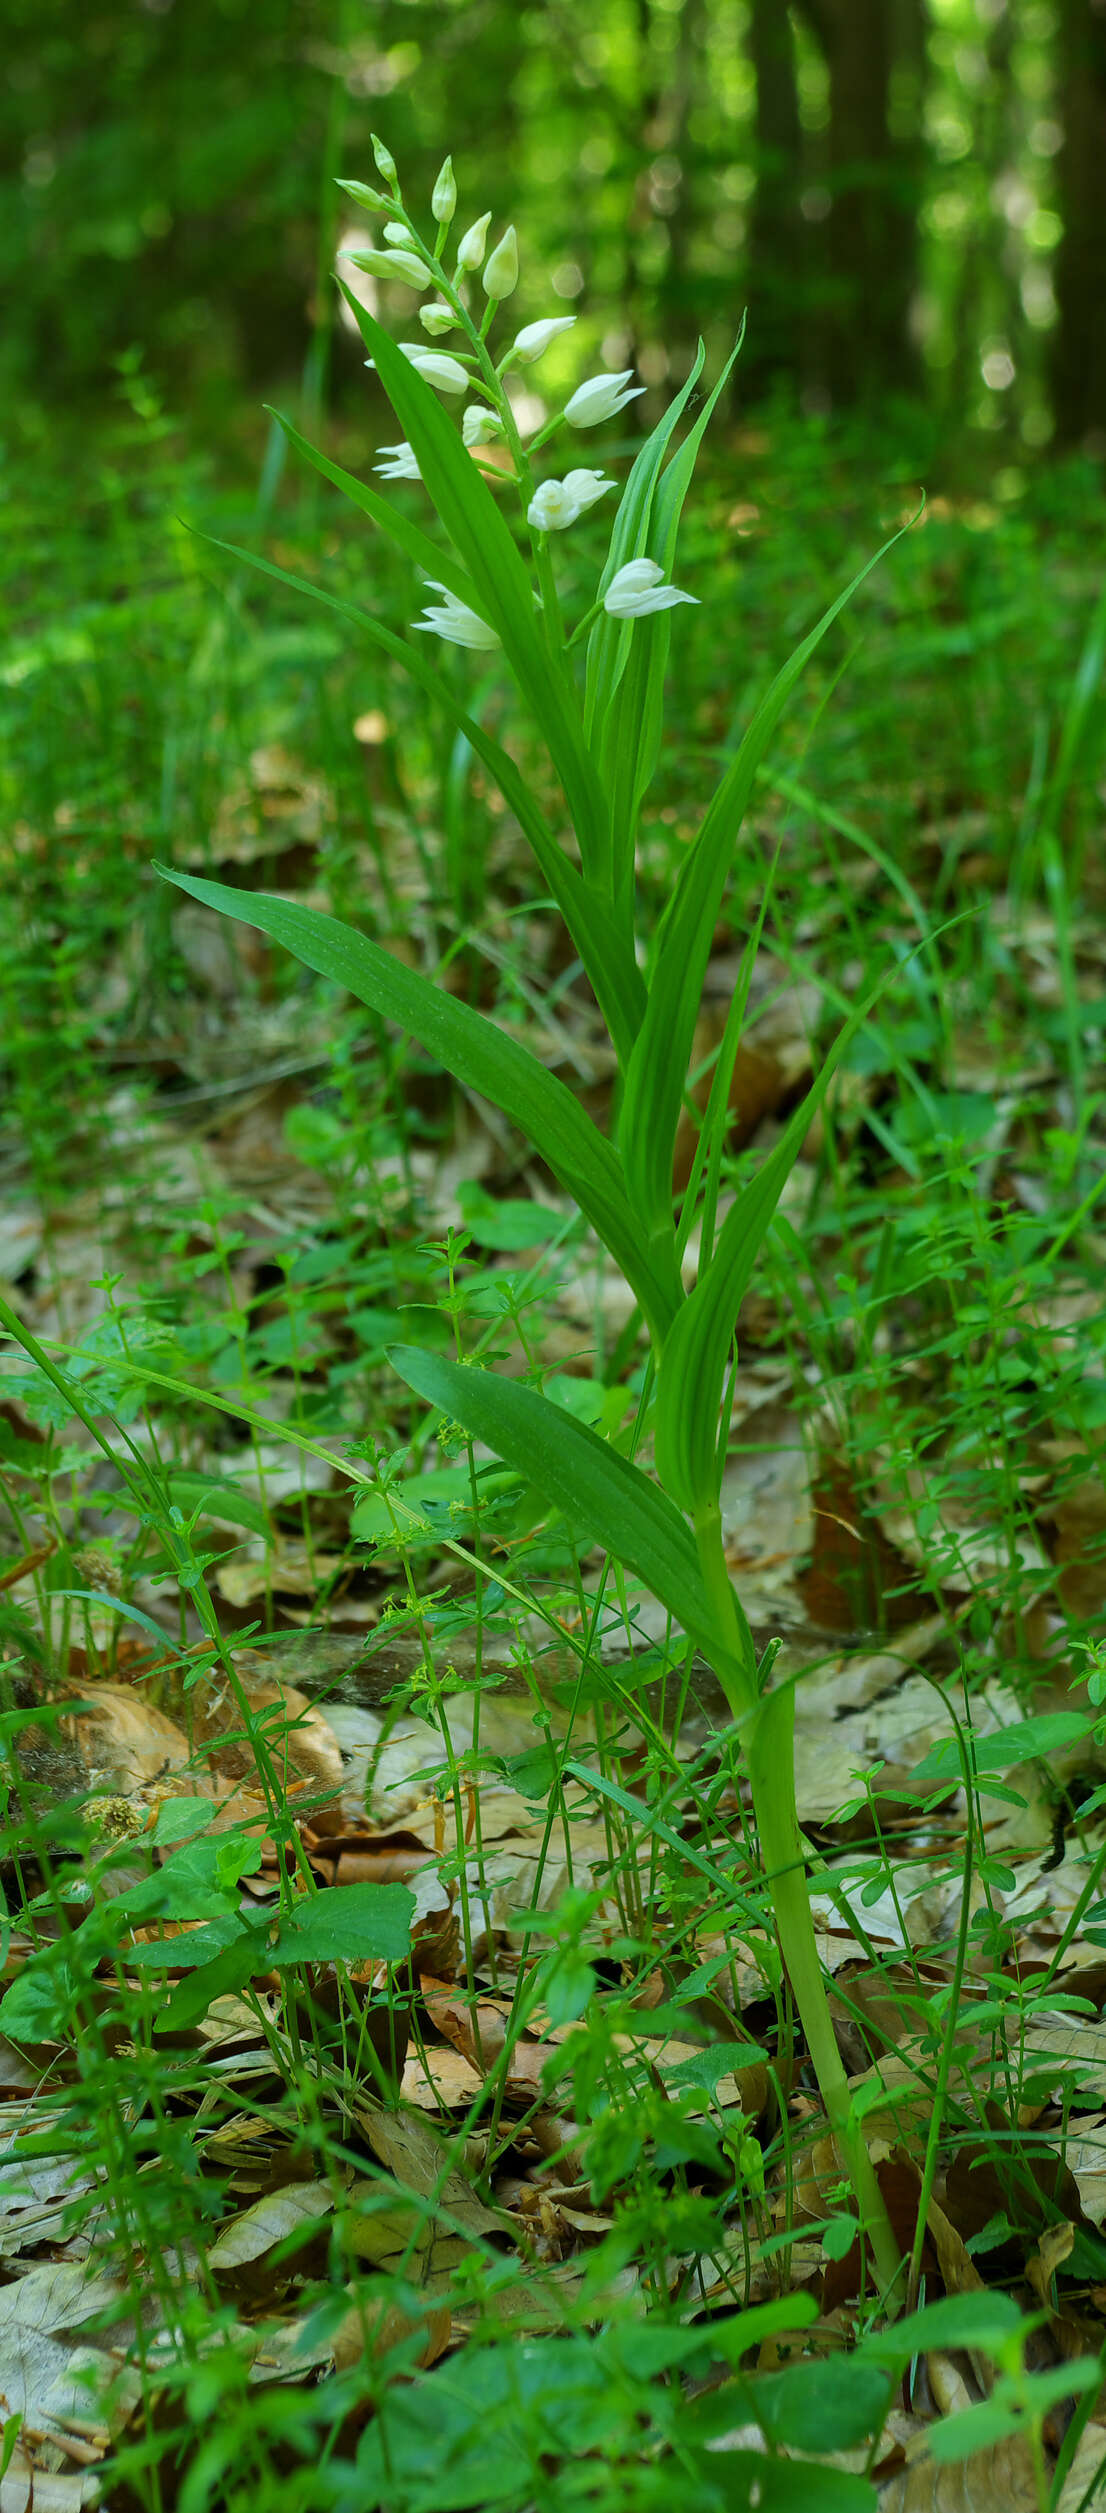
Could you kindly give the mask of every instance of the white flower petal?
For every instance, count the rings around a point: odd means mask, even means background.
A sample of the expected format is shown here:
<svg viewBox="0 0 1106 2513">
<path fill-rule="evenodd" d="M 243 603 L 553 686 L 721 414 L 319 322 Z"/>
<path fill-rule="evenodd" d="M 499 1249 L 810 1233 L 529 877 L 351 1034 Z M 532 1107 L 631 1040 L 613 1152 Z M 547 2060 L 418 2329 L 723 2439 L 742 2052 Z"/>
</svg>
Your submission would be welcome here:
<svg viewBox="0 0 1106 2513">
<path fill-rule="evenodd" d="M 429 589 L 442 595 L 441 605 L 428 605 L 422 618 L 411 624 L 417 631 L 437 634 L 443 640 L 475 650 L 493 650 L 501 644 L 498 635 L 482 617 L 443 586 L 428 579 Z"/>
<path fill-rule="evenodd" d="M 565 406 L 564 416 L 571 426 L 586 427 L 597 425 L 623 408 L 629 400 L 640 395 L 645 388 L 628 386 L 632 370 L 625 370 L 615 374 L 604 374 L 588 379 L 577 388 Z"/>
<path fill-rule="evenodd" d="M 669 609 L 681 603 L 696 603 L 698 598 L 663 582 L 663 570 L 656 562 L 643 557 L 627 563 L 616 572 L 603 598 L 603 607 L 610 616 L 621 619 L 631 619 Z"/>
<path fill-rule="evenodd" d="M 565 491 L 573 500 L 579 512 L 584 512 L 611 488 L 617 485 L 615 481 L 594 470 L 579 468 L 566 473 L 563 485 Z"/>
<path fill-rule="evenodd" d="M 413 449 L 405 441 L 393 446 L 381 446 L 377 452 L 387 459 L 376 462 L 373 468 L 383 479 L 395 479 L 420 480 L 422 476 Z"/>
</svg>

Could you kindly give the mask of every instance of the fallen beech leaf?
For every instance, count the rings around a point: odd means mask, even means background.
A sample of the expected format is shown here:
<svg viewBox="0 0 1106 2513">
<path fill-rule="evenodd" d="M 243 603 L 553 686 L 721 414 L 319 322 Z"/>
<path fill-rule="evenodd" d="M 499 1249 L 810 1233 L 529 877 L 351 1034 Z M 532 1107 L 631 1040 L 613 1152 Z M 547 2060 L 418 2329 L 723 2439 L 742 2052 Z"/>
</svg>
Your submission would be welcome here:
<svg viewBox="0 0 1106 2513">
<path fill-rule="evenodd" d="M 322 2182 L 286 2184 L 265 2194 L 219 2234 L 208 2254 L 209 2262 L 218 2272 L 240 2268 L 261 2258 L 306 2223 L 320 2220 L 334 2212 L 334 2194 L 329 2184 Z"/>
<path fill-rule="evenodd" d="M 1080 2440 L 1054 2513 L 1079 2513 L 1082 2506 L 1095 2503 L 1094 2484 L 1106 2464 L 1106 2427 L 1096 2421 L 1088 2424 Z"/>
<path fill-rule="evenodd" d="M 405 2063 L 401 2084 L 403 2100 L 434 2115 L 441 2109 L 467 2108 L 483 2084 L 483 2076 L 458 2049 L 446 2048 L 426 2048 L 424 2055 L 414 2054 Z"/>
<path fill-rule="evenodd" d="M 447 2306 L 430 2307 L 417 2321 L 380 2296 L 368 2296 L 353 2302 L 333 2333 L 330 2349 L 336 2369 L 341 2372 L 369 2355 L 384 2354 L 402 2340 L 421 2332 L 424 2342 L 416 2361 L 424 2370 L 437 2361 L 448 2345 L 453 2319 Z"/>
<path fill-rule="evenodd" d="M 247 1708 L 263 1728 L 266 1747 L 281 1777 L 290 1772 L 316 1789 L 338 1794 L 343 1786 L 343 1758 L 337 1742 L 326 1720 L 296 1687 L 268 1678 L 239 1675 L 238 1680 Z M 213 1687 L 203 1698 L 194 1720 L 197 1742 L 208 1747 L 210 1766 L 224 1779 L 237 1782 L 255 1775 L 257 1759 L 244 1727 L 241 1704 L 227 1682 Z"/>
<path fill-rule="evenodd" d="M 85 1771 L 87 1786 L 104 1794 L 130 1796 L 150 1790 L 170 1773 L 185 1768 L 193 1757 L 183 1731 L 137 1692 L 125 1685 L 90 1681 L 77 1696 L 82 1706 L 59 1721 L 59 1733 L 75 1745 Z"/>
<path fill-rule="evenodd" d="M 379 2161 L 391 2172 L 400 2188 L 423 2198 L 435 2192 L 434 2208 L 470 2233 L 502 2230 L 508 2220 L 477 2198 L 468 2181 L 458 2170 L 448 2170 L 442 2180 L 446 2151 L 444 2144 L 423 2120 L 401 2113 L 391 2112 L 362 2100 L 356 2106 L 356 2117 Z M 378 2191 L 378 2184 L 364 2184 L 366 2190 Z"/>
<path fill-rule="evenodd" d="M 1022 2436 L 1006 2438 L 962 2463 L 939 2463 L 924 2457 L 913 2461 L 880 2492 L 878 2513 L 999 2513 L 1039 2513 L 1040 2503 L 1029 2445 Z M 924 2434 L 910 2449 L 924 2446 Z"/>
</svg>

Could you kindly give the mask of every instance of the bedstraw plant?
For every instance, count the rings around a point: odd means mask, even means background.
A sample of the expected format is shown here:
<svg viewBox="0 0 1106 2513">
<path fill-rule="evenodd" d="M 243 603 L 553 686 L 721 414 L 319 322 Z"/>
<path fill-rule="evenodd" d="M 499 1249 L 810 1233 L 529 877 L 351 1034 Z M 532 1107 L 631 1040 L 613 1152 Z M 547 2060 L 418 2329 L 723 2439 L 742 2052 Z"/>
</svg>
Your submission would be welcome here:
<svg viewBox="0 0 1106 2513">
<path fill-rule="evenodd" d="M 401 665 L 466 738 L 520 824 L 589 979 L 618 1060 L 617 1122 L 609 1138 L 525 1046 L 346 924 L 297 904 L 170 872 L 182 890 L 264 932 L 414 1038 L 463 1084 L 497 1105 L 521 1131 L 583 1213 L 629 1283 L 651 1338 L 656 1478 L 530 1386 L 411 1347 L 391 1348 L 393 1368 L 419 1395 L 513 1467 L 651 1590 L 717 1670 L 740 1739 L 782 1955 L 838 2152 L 858 2203 L 880 2289 L 893 2292 L 901 2262 L 833 2034 L 809 1907 L 793 1777 L 794 1686 L 772 1680 L 772 1650 L 759 1659 L 723 1553 L 719 1495 L 731 1401 L 737 1312 L 787 1177 L 830 1076 L 832 1057 L 751 1182 L 720 1214 L 721 1159 L 727 1101 L 757 936 L 749 945 L 715 1070 L 692 1179 L 680 1204 L 673 1196 L 673 1154 L 709 953 L 742 822 L 765 751 L 807 660 L 868 569 L 852 581 L 777 673 L 722 773 L 653 931 L 642 933 L 635 864 L 639 815 L 659 760 L 666 661 L 679 609 L 700 597 L 673 582 L 679 521 L 705 430 L 735 360 L 740 338 L 706 399 L 695 400 L 705 352 L 638 453 L 614 508 L 607 553 L 583 615 L 567 620 L 557 571 L 561 539 L 585 512 L 615 499 L 616 481 L 573 460 L 547 468 L 555 439 L 575 446 L 637 397 L 630 373 L 589 376 L 526 442 L 508 389 L 513 372 L 537 362 L 575 319 L 563 314 L 527 324 L 496 354 L 491 345 L 518 280 L 518 242 L 511 226 L 488 251 L 488 216 L 476 217 L 451 248 L 458 194 L 448 159 L 432 192 L 433 242 L 427 242 L 406 205 L 391 153 L 374 143 L 381 188 L 347 183 L 355 201 L 385 221 L 380 246 L 351 256 L 365 271 L 416 293 L 422 339 L 400 344 L 348 295 L 401 433 L 375 466 L 384 481 L 421 481 L 447 545 L 282 424 L 298 450 L 401 550 L 425 590 L 409 639 L 315 586 L 304 586 Z M 564 832 L 554 827 L 517 763 L 435 666 L 433 640 L 498 654 L 546 750 L 564 802 Z M 701 1234 L 697 1280 L 685 1291 L 680 1263 L 693 1221 Z"/>
</svg>

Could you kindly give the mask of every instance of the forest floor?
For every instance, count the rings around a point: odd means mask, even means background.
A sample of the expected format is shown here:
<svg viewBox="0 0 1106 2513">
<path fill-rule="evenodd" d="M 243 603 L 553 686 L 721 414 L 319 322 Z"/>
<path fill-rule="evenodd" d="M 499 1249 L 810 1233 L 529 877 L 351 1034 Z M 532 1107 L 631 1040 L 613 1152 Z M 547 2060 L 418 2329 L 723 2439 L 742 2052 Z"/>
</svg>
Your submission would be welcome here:
<svg viewBox="0 0 1106 2513">
<path fill-rule="evenodd" d="M 5 731 L 6 1107 L 0 1126 L 0 1635 L 7 1798 L 0 2022 L 0 2507 L 4 2513 L 230 2508 L 787 2508 L 1078 2513 L 1106 2468 L 1106 1892 L 1106 1325 L 1102 609 L 1086 546 L 1084 470 L 936 495 L 835 635 L 763 777 L 720 923 L 695 1057 L 708 1076 L 745 942 L 779 851 L 731 1099 L 727 1191 L 756 1170 L 872 973 L 892 974 L 809 1134 L 742 1315 L 722 1501 L 728 1563 L 756 1636 L 796 1685 L 797 1800 L 836 2031 L 906 2265 L 885 2311 L 797 2029 L 760 1878 L 739 1744 L 716 1680 L 645 1592 L 408 1392 L 384 1359 L 393 1336 L 534 1377 L 578 1419 L 627 1437 L 646 1383 L 628 1292 L 553 1182 L 488 1106 L 265 940 L 158 886 L 151 858 L 335 909 L 518 1034 L 604 1118 L 613 1080 L 605 1037 L 509 815 L 386 668 L 165 518 L 182 514 L 342 589 L 366 564 L 315 490 L 219 497 L 145 401 L 103 439 L 68 512 L 23 511 L 13 546 L 17 623 L 0 662 Z M 725 551 L 730 643 L 703 609 L 680 652 L 684 765 L 662 771 L 638 870 L 659 902 L 717 761 L 779 656 L 915 496 L 899 466 L 872 483 L 848 449 L 744 429 L 708 475 L 683 570 Z M 69 596 L 46 626 L 18 603 L 47 554 Z"/>
</svg>

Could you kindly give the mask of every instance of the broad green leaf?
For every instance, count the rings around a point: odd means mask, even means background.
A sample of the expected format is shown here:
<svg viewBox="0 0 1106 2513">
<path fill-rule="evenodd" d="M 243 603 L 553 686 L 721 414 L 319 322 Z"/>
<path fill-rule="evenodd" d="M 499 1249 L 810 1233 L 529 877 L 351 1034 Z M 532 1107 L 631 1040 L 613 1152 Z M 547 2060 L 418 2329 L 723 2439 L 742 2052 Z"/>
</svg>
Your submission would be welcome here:
<svg viewBox="0 0 1106 2513">
<path fill-rule="evenodd" d="M 618 1156 L 570 1092 L 523 1047 L 487 1019 L 342 922 L 295 903 L 235 889 L 158 866 L 165 877 L 202 902 L 271 935 L 305 963 L 408 1032 L 454 1076 L 499 1107 L 517 1125 L 578 1204 L 626 1276 L 652 1328 L 662 1335 L 682 1297 L 674 1260 L 656 1270 L 642 1253 L 638 1226 L 627 1200 Z"/>
<path fill-rule="evenodd" d="M 737 2383 L 734 2404 L 737 2419 L 754 2418 L 771 2444 L 785 2443 L 797 2452 L 833 2452 L 849 2450 L 881 2426 L 888 2404 L 888 2378 L 875 2363 L 840 2357 L 812 2358 L 775 2372 L 754 2376 Z"/>
<path fill-rule="evenodd" d="M 1015 2331 L 1028 2325 L 1015 2300 L 1003 2292 L 968 2292 L 946 2296 L 862 2341 L 862 2356 L 893 2369 L 903 2368 L 917 2357 L 933 2349 L 973 2348 L 995 2355 L 1007 2344 Z"/>
<path fill-rule="evenodd" d="M 245 1492 L 232 1480 L 190 1469 L 174 1469 L 165 1477 L 169 1498 L 187 1517 L 195 1514 L 245 1528 L 263 1538 L 271 1532 L 269 1514 L 256 1496 Z"/>
<path fill-rule="evenodd" d="M 545 740 L 561 782 L 577 836 L 586 878 L 600 874 L 605 859 L 608 822 L 606 802 L 584 739 L 577 693 L 561 653 L 553 652 L 538 612 L 531 579 L 495 499 L 433 391 L 383 328 L 361 306 L 353 307 L 383 386 L 418 461 L 422 477 L 444 527 L 465 566 L 475 592 L 475 606 L 496 631 L 520 689 Z"/>
<path fill-rule="evenodd" d="M 514 761 L 502 746 L 465 710 L 427 652 L 400 639 L 368 613 L 253 552 L 209 535 L 209 544 L 342 616 L 400 665 L 432 701 L 450 717 L 489 770 L 524 833 L 565 922 L 590 981 L 621 1063 L 625 1065 L 645 1009 L 645 989 L 626 926 L 618 924 L 604 893 L 586 884 L 555 838 Z"/>
<path fill-rule="evenodd" d="M 651 1238 L 663 1233 L 671 1215 L 673 1148 L 709 951 L 737 837 L 761 759 L 801 673 L 833 621 L 902 533 L 894 534 L 841 593 L 777 675 L 750 722 L 735 758 L 720 782 L 693 847 L 683 863 L 671 901 L 662 920 L 647 1007 L 627 1072 L 619 1136 L 631 1197 Z"/>
<path fill-rule="evenodd" d="M 736 1327 L 737 1313 L 780 1196 L 841 1055 L 875 999 L 877 988 L 838 1037 L 816 1081 L 750 1184 L 739 1193 L 720 1230 L 712 1259 L 669 1329 L 659 1365 L 655 1423 L 657 1471 L 682 1508 L 693 1510 L 716 1497 L 718 1482 L 717 1449 L 718 1409 Z"/>
<path fill-rule="evenodd" d="M 1075 1711 L 1039 1714 L 985 1735 L 971 1735 L 968 1748 L 973 1768 L 980 1773 L 1003 1771 L 1085 1742 L 1095 1722 L 1084 1714 Z M 963 1765 L 957 1738 L 940 1738 L 911 1773 L 925 1783 L 961 1777 Z"/>
<path fill-rule="evenodd" d="M 300 1962 L 356 1961 L 370 1959 L 397 1964 L 409 1953 L 414 1897 L 405 1885 L 361 1882 L 322 1889 L 303 1898 L 277 1922 L 270 1959 L 276 1968 Z"/>
<path fill-rule="evenodd" d="M 572 1523 L 584 1526 L 607 1551 L 643 1582 L 688 1632 L 709 1650 L 717 1644 L 715 1621 L 690 1532 L 672 1503 L 637 1466 L 534 1390 L 475 1367 L 458 1364 L 414 1347 L 392 1347 L 388 1359 L 401 1378 L 522 1474 Z"/>
<path fill-rule="evenodd" d="M 470 1532 L 473 1513 L 472 1489 L 467 1465 L 430 1469 L 391 1484 L 387 1489 L 373 1489 L 359 1495 L 350 1518 L 350 1534 L 360 1542 L 388 1545 L 435 1533 L 438 1538 Z"/>
</svg>

